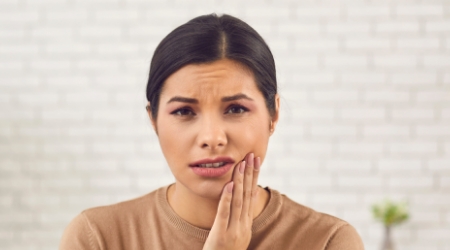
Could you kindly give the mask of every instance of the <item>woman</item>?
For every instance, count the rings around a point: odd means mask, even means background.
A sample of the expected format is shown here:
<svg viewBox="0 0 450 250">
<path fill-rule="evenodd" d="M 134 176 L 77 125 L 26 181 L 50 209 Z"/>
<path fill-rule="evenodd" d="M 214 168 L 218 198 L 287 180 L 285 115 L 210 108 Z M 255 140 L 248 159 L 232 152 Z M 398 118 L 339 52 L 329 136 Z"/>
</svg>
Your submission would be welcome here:
<svg viewBox="0 0 450 250">
<path fill-rule="evenodd" d="M 267 45 L 255 30 L 241 20 L 228 15 L 218 16 L 214 14 L 198 17 L 177 28 L 164 38 L 155 51 L 151 64 L 147 88 L 148 114 L 176 183 L 159 189 L 139 198 L 113 205 L 86 210 L 74 219 L 66 229 L 59 249 L 292 249 L 342 249 L 349 250 L 364 249 L 361 240 L 354 228 L 346 222 L 332 216 L 320 213 L 294 202 L 274 189 L 257 186 L 258 175 L 265 156 L 269 139 L 278 122 L 279 106 L 274 59 Z"/>
</svg>

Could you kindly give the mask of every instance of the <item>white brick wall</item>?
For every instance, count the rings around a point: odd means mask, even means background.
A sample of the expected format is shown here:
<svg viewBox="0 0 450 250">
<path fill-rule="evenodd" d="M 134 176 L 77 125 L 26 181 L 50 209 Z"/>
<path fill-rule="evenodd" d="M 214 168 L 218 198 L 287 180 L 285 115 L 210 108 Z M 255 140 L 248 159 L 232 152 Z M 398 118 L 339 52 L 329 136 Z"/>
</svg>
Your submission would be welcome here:
<svg viewBox="0 0 450 250">
<path fill-rule="evenodd" d="M 172 29 L 198 15 L 212 12 L 233 14 L 246 21 L 262 34 L 272 49 L 276 60 L 282 105 L 281 121 L 270 143 L 260 182 L 279 190 L 297 201 L 321 211 L 333 214 L 351 222 L 361 234 L 367 249 L 378 249 L 382 235 L 381 227 L 371 218 L 370 205 L 387 197 L 407 200 L 411 203 L 412 220 L 393 230 L 398 249 L 449 250 L 450 243 L 450 2 L 445 0 L 282 0 L 252 1 L 130 0 L 1 0 L 0 5 L 0 249 L 56 249 L 63 229 L 72 218 L 83 209 L 136 197 L 173 181 L 145 112 L 145 87 L 151 56 L 159 41 Z"/>
</svg>

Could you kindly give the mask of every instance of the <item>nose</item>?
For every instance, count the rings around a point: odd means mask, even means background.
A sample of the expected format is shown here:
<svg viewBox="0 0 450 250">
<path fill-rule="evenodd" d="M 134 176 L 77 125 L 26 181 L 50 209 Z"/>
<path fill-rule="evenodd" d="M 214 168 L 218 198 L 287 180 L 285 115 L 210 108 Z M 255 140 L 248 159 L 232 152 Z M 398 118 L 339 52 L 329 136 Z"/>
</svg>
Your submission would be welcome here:
<svg viewBox="0 0 450 250">
<path fill-rule="evenodd" d="M 225 146 L 227 143 L 227 136 L 225 131 L 224 126 L 220 121 L 220 119 L 214 118 L 209 117 L 209 118 L 205 117 L 202 121 L 198 130 L 197 143 L 202 149 L 206 149 L 215 150 Z"/>
</svg>

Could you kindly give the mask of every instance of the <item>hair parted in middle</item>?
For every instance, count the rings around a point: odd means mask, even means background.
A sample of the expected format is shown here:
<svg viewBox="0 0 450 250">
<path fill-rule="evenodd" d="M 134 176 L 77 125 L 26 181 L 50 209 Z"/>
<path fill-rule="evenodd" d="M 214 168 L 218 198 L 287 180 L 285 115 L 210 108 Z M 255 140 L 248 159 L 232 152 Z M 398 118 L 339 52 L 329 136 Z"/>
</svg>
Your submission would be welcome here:
<svg viewBox="0 0 450 250">
<path fill-rule="evenodd" d="M 151 112 L 153 120 L 157 119 L 160 95 L 164 82 L 169 76 L 182 67 L 189 64 L 197 64 L 210 63 L 225 58 L 233 60 L 243 65 L 253 73 L 258 88 L 262 93 L 265 99 L 266 105 L 271 116 L 275 115 L 275 96 L 277 93 L 277 86 L 275 64 L 273 56 L 268 46 L 260 35 L 251 27 L 243 21 L 235 17 L 225 14 L 219 17 L 215 13 L 208 15 L 204 15 L 197 17 L 178 27 L 166 36 L 157 47 L 152 58 L 146 92 L 147 99 L 151 105 Z"/>
</svg>

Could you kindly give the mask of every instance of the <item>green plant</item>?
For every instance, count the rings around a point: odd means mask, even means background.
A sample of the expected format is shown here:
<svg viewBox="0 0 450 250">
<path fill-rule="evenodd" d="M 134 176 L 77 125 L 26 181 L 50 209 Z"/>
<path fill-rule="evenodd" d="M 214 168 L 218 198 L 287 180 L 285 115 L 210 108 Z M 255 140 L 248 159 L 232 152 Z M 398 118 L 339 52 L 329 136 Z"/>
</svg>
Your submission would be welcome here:
<svg viewBox="0 0 450 250">
<path fill-rule="evenodd" d="M 381 222 L 386 226 L 390 226 L 401 223 L 409 219 L 409 215 L 408 208 L 406 202 L 396 203 L 389 200 L 385 200 L 385 201 L 378 204 L 374 204 L 372 207 L 372 212 L 375 219 Z"/>
</svg>

